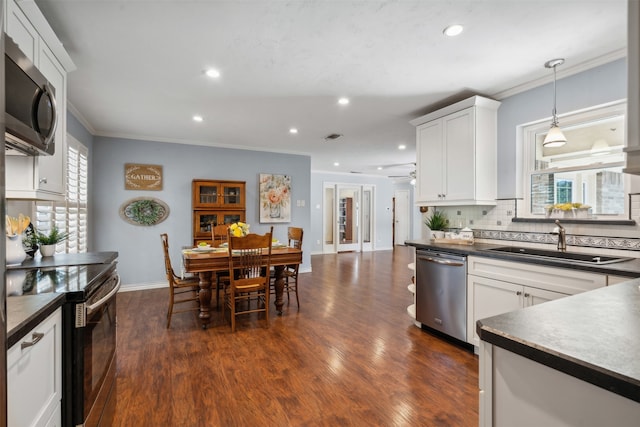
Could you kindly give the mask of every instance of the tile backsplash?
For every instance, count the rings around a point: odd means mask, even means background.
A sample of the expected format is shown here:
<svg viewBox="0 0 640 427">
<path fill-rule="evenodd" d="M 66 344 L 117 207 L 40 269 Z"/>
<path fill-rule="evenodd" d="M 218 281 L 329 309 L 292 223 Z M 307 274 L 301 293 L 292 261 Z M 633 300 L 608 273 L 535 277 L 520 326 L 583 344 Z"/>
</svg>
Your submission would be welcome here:
<svg viewBox="0 0 640 427">
<path fill-rule="evenodd" d="M 543 246 L 554 247 L 557 243 L 557 236 L 550 234 L 555 225 L 551 223 L 533 223 L 511 222 L 518 207 L 515 200 L 499 200 L 496 206 L 471 206 L 439 207 L 438 210 L 445 212 L 449 220 L 450 228 L 455 229 L 468 227 L 474 230 L 474 236 L 476 240 L 488 243 L 509 244 L 521 244 L 531 246 Z M 568 251 L 578 251 L 593 252 L 593 248 L 600 250 L 604 249 L 614 251 L 618 254 L 626 256 L 640 257 L 640 225 L 622 225 L 576 224 L 563 224 L 566 230 Z M 640 222 L 640 200 L 631 200 L 631 217 Z M 430 214 L 426 212 L 423 216 L 423 228 L 427 234 L 424 219 Z"/>
</svg>

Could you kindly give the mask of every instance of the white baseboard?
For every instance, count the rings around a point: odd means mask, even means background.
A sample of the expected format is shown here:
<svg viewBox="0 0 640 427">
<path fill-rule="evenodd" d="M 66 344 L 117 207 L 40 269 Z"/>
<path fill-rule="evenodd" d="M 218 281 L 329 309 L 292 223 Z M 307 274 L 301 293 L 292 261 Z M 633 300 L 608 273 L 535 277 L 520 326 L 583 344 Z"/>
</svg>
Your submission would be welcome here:
<svg viewBox="0 0 640 427">
<path fill-rule="evenodd" d="M 165 281 L 161 282 L 156 282 L 137 284 L 132 284 L 122 285 L 119 292 L 126 292 L 133 291 L 146 290 L 162 288 L 168 288 L 168 283 Z"/>
</svg>

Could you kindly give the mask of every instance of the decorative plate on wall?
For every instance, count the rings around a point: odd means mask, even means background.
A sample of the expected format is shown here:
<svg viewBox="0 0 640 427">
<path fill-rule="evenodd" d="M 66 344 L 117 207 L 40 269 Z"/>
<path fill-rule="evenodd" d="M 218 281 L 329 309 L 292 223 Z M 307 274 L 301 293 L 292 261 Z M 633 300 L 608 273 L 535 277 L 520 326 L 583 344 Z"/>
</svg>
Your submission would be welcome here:
<svg viewBox="0 0 640 427">
<path fill-rule="evenodd" d="M 144 226 L 150 226 L 158 224 L 165 220 L 169 214 L 169 208 L 167 204 L 160 200 L 152 197 L 140 197 L 138 198 L 130 199 L 122 204 L 119 211 L 121 218 L 130 224 Z"/>
</svg>

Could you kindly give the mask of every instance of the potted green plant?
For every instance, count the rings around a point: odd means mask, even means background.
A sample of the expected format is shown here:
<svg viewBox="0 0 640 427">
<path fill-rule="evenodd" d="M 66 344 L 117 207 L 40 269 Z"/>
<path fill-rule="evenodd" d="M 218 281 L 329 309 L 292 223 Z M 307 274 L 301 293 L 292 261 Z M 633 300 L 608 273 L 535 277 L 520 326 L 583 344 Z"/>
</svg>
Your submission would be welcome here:
<svg viewBox="0 0 640 427">
<path fill-rule="evenodd" d="M 425 220 L 425 225 L 431 230 L 433 237 L 438 238 L 444 238 L 444 231 L 448 225 L 448 221 L 447 217 L 445 213 L 441 211 L 434 211 L 430 217 Z"/>
<path fill-rule="evenodd" d="M 40 252 L 43 257 L 48 256 L 54 255 L 55 251 L 56 245 L 68 239 L 69 235 L 67 232 L 62 232 L 54 225 L 50 230 L 48 234 L 43 233 L 37 230 L 33 236 L 33 240 L 40 246 Z"/>
</svg>

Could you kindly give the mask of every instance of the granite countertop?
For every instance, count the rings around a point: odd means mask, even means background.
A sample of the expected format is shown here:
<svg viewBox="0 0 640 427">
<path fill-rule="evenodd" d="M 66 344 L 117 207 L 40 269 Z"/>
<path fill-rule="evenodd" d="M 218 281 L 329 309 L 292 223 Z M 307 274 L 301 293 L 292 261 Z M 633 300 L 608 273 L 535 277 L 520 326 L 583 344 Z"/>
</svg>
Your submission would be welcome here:
<svg viewBox="0 0 640 427">
<path fill-rule="evenodd" d="M 21 339 L 32 329 L 44 320 L 59 307 L 64 303 L 65 298 L 65 294 L 59 293 L 42 294 L 13 297 L 7 300 L 7 350 Z"/>
<path fill-rule="evenodd" d="M 620 262 L 609 264 L 595 264 L 591 265 L 544 258 L 530 258 L 515 254 L 491 251 L 490 249 L 508 245 L 508 243 L 500 244 L 475 243 L 471 245 L 448 244 L 434 243 L 429 240 L 411 240 L 405 242 L 406 245 L 415 247 L 418 249 L 440 250 L 455 254 L 479 256 L 490 258 L 507 260 L 512 261 L 578 270 L 635 278 L 640 277 L 640 258 L 633 258 L 627 261 Z M 572 252 L 572 248 L 570 246 L 567 251 Z"/>
<path fill-rule="evenodd" d="M 482 340 L 640 403 L 640 278 L 568 297 L 477 321 L 477 331 Z"/>
</svg>

